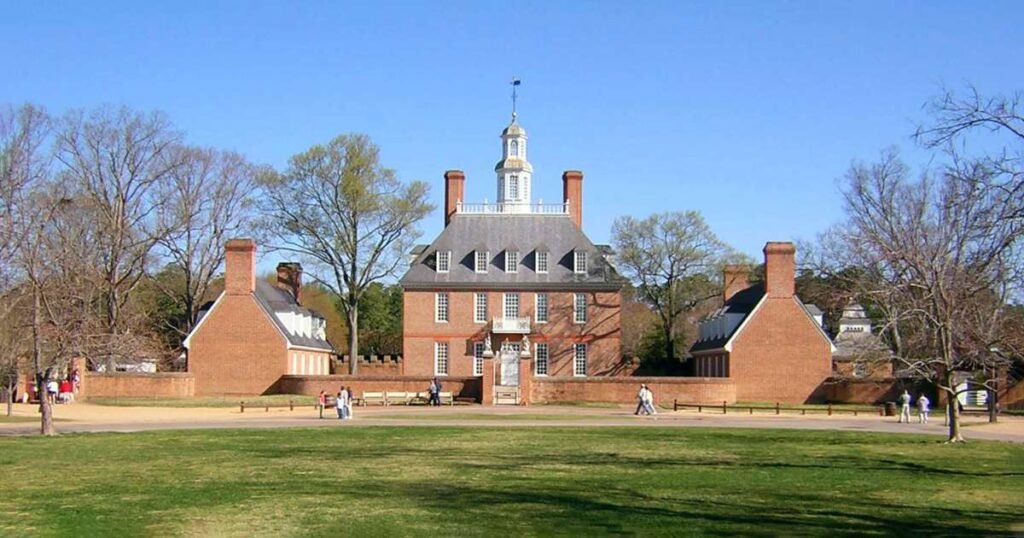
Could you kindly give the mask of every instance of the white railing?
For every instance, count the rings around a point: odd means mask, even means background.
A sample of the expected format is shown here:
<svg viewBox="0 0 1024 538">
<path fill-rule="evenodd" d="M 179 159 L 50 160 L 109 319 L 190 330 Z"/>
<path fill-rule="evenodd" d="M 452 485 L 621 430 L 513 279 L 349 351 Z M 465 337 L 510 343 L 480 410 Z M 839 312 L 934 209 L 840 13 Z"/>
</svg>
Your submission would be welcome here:
<svg viewBox="0 0 1024 538">
<path fill-rule="evenodd" d="M 466 214 L 507 214 L 511 213 L 526 214 L 544 214 L 561 215 L 569 213 L 569 206 L 568 202 L 551 204 L 544 204 L 543 202 L 533 203 L 490 203 L 486 202 L 480 203 L 464 203 L 460 201 L 457 204 L 456 212 Z"/>
<path fill-rule="evenodd" d="M 492 323 L 492 331 L 497 334 L 528 334 L 531 329 L 531 322 L 530 318 L 493 318 Z"/>
</svg>

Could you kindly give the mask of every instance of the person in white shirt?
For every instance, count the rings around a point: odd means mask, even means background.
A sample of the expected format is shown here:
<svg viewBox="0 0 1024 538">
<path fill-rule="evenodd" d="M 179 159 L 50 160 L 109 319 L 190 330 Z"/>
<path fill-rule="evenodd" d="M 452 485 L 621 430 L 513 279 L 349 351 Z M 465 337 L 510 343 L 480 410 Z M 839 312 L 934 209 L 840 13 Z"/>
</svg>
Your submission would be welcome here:
<svg viewBox="0 0 1024 538">
<path fill-rule="evenodd" d="M 653 405 L 653 393 L 650 388 L 645 385 L 643 390 L 644 390 L 643 400 L 642 400 L 644 408 L 648 415 L 652 415 L 657 414 L 656 410 Z"/>
<path fill-rule="evenodd" d="M 345 411 L 347 406 L 346 402 L 347 398 L 347 391 L 343 388 L 340 389 L 336 396 L 336 406 L 338 417 L 338 419 L 343 419 L 345 415 Z"/>
<path fill-rule="evenodd" d="M 928 423 L 929 408 L 930 402 L 926 395 L 923 394 L 918 397 L 917 405 L 919 414 L 919 423 L 924 424 Z"/>
<path fill-rule="evenodd" d="M 898 422 L 901 423 L 905 422 L 908 423 L 910 422 L 910 409 L 911 397 L 908 391 L 904 390 L 899 399 L 901 406 L 899 418 Z"/>
</svg>

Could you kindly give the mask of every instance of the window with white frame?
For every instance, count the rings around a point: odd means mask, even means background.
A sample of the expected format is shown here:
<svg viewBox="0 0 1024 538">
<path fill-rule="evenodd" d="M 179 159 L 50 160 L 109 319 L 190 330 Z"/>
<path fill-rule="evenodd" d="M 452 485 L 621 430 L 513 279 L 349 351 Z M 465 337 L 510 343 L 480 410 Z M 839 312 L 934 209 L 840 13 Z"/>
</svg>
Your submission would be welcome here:
<svg viewBox="0 0 1024 538">
<path fill-rule="evenodd" d="M 547 343 L 537 343 L 535 346 L 535 375 L 542 376 L 548 375 L 548 371 L 549 351 Z"/>
<path fill-rule="evenodd" d="M 447 292 L 437 292 L 435 298 L 435 322 L 449 322 L 449 296 Z"/>
<path fill-rule="evenodd" d="M 509 273 L 513 273 L 517 272 L 518 265 L 519 261 L 519 251 L 506 251 L 505 256 L 505 271 Z"/>
<path fill-rule="evenodd" d="M 587 366 L 587 344 L 583 343 L 578 343 L 573 345 L 574 356 L 573 367 L 574 376 L 586 376 Z"/>
<path fill-rule="evenodd" d="M 574 251 L 574 272 L 578 274 L 587 274 L 587 252 L 579 250 Z"/>
<path fill-rule="evenodd" d="M 535 293 L 535 321 L 538 323 L 544 323 L 548 322 L 548 293 Z"/>
<path fill-rule="evenodd" d="M 535 251 L 535 271 L 538 273 L 548 273 L 548 252 L 544 251 Z"/>
<path fill-rule="evenodd" d="M 448 375 L 449 369 L 449 344 L 446 342 L 435 342 L 435 375 Z"/>
<path fill-rule="evenodd" d="M 512 140 L 510 146 L 510 155 L 513 157 L 518 157 L 519 155 L 519 144 L 517 140 Z"/>
<path fill-rule="evenodd" d="M 483 342 L 475 342 L 473 349 L 473 376 L 483 376 L 483 355 L 485 347 Z"/>
<path fill-rule="evenodd" d="M 451 251 L 437 251 L 436 256 L 436 271 L 439 273 L 447 273 L 450 271 Z"/>
<path fill-rule="evenodd" d="M 488 314 L 488 298 L 486 293 L 474 293 L 474 323 L 486 323 Z"/>
<path fill-rule="evenodd" d="M 508 199 L 515 200 L 519 198 L 519 179 L 517 175 L 514 174 L 509 176 L 508 193 Z"/>
<path fill-rule="evenodd" d="M 503 312 L 505 318 L 519 318 L 519 293 L 505 293 L 503 303 Z"/>
<path fill-rule="evenodd" d="M 574 296 L 573 310 L 574 318 L 574 323 L 587 323 L 587 303 L 586 294 L 582 293 L 575 293 Z"/>
<path fill-rule="evenodd" d="M 475 254 L 475 272 L 480 273 L 487 273 L 487 265 L 489 257 L 489 252 L 485 251 L 481 251 L 477 250 Z"/>
</svg>

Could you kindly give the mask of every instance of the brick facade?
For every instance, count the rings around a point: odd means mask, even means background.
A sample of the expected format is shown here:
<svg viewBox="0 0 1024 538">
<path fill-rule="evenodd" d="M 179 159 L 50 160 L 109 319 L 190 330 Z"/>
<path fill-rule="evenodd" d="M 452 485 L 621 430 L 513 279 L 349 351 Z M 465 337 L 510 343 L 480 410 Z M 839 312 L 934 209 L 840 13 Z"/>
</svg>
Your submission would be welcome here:
<svg viewBox="0 0 1024 538">
<path fill-rule="evenodd" d="M 731 404 L 737 401 L 735 384 L 731 379 L 717 378 L 697 378 L 631 377 L 552 378 L 536 377 L 532 380 L 532 391 L 531 400 L 535 402 L 551 402 L 570 401 L 635 403 L 640 384 L 645 382 L 654 394 L 656 404 L 670 404 L 674 399 L 682 403 L 695 403 L 720 404 L 724 401 Z"/>
<path fill-rule="evenodd" d="M 518 291 L 520 299 L 520 316 L 532 319 L 529 337 L 533 353 L 538 342 L 549 345 L 549 376 L 573 376 L 573 343 L 587 343 L 587 376 L 611 375 L 621 370 L 621 337 L 620 326 L 621 294 L 617 292 L 587 292 L 587 323 L 579 324 L 573 322 L 573 291 Z M 447 291 L 449 303 L 449 322 L 435 322 L 435 304 L 437 291 L 407 290 L 404 294 L 403 319 L 403 375 L 431 376 L 435 374 L 434 347 L 435 342 L 447 342 L 449 346 L 449 376 L 473 376 L 473 343 L 484 341 L 490 329 L 490 318 L 500 315 L 504 291 Z M 536 323 L 535 301 L 536 293 L 547 293 L 549 304 L 549 322 Z M 488 323 L 474 322 L 475 293 L 487 293 Z M 492 349 L 499 350 L 503 341 L 521 342 L 522 335 L 496 335 L 492 336 Z M 529 367 L 532 374 L 533 360 Z"/>
</svg>

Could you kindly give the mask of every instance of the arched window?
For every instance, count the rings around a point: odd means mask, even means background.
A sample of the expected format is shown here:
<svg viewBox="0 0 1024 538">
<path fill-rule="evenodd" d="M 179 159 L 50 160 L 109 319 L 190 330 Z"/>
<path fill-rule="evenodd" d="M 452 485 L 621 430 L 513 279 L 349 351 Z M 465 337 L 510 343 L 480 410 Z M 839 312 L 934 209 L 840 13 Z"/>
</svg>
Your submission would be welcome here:
<svg viewBox="0 0 1024 538">
<path fill-rule="evenodd" d="M 519 144 L 517 140 L 513 140 L 511 141 L 510 150 L 510 155 L 513 157 L 518 157 L 519 155 Z"/>
</svg>

